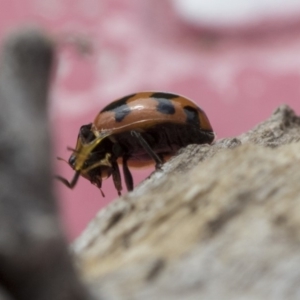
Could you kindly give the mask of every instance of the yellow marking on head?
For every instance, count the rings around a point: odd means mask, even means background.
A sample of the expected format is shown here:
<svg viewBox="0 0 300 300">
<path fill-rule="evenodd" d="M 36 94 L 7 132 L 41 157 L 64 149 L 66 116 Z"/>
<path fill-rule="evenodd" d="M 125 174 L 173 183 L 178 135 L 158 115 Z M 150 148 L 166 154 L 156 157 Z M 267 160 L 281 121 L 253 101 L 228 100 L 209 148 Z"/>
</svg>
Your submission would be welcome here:
<svg viewBox="0 0 300 300">
<path fill-rule="evenodd" d="M 87 168 L 80 171 L 84 172 L 82 173 L 87 173 L 91 170 L 97 167 L 104 166 L 111 167 L 111 164 L 109 160 L 110 160 L 111 156 L 111 154 L 110 153 L 106 153 L 105 158 L 96 163 L 95 163 Z"/>
<path fill-rule="evenodd" d="M 88 159 L 90 154 L 99 144 L 104 138 L 108 136 L 108 134 L 104 135 L 102 135 L 97 137 L 91 142 L 87 144 L 82 144 L 81 142 L 78 146 L 77 152 L 74 152 L 75 156 L 76 156 L 75 167 L 74 166 L 75 171 L 82 171 L 84 163 Z"/>
</svg>

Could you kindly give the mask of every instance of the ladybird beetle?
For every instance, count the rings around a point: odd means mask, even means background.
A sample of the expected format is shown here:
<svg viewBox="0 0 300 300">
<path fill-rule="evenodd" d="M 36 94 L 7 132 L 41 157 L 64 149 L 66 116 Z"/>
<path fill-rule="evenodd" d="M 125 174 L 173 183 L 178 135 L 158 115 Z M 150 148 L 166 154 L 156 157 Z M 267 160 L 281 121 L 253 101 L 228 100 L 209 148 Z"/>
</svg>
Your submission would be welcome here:
<svg viewBox="0 0 300 300">
<path fill-rule="evenodd" d="M 79 132 L 76 146 L 67 163 L 75 170 L 75 175 L 70 182 L 60 176 L 56 178 L 72 189 L 76 184 L 80 175 L 98 187 L 103 195 L 101 188 L 103 179 L 112 176 L 115 187 L 120 196 L 122 188 L 120 172 L 118 164 L 122 164 L 125 183 L 128 191 L 133 190 L 133 180 L 129 167 L 144 167 L 154 162 L 157 169 L 170 157 L 176 153 L 180 148 L 192 144 L 210 144 L 214 139 L 214 132 L 204 111 L 189 99 L 175 94 L 160 92 L 141 92 L 124 97 L 109 104 L 100 111 L 93 123 L 81 126 Z"/>
</svg>

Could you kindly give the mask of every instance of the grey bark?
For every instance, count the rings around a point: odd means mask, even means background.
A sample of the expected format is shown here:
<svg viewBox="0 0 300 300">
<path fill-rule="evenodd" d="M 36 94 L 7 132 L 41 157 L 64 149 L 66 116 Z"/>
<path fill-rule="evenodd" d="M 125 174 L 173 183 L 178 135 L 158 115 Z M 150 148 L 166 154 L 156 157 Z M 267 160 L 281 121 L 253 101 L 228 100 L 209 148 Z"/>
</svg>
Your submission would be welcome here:
<svg viewBox="0 0 300 300">
<path fill-rule="evenodd" d="M 219 140 L 212 145 L 191 145 L 181 150 L 179 154 L 164 165 L 163 170 L 154 173 L 132 192 L 116 200 L 101 211 L 74 245 L 79 267 L 91 290 L 107 299 L 144 299 L 184 300 L 201 299 L 300 299 L 300 174 L 299 170 L 300 158 L 300 120 L 288 106 L 280 106 L 270 118 L 250 131 L 236 138 Z"/>
<path fill-rule="evenodd" d="M 1 145 L 0 150 L 0 300 L 6 300 L 21 299 L 19 300 L 88 299 L 87 294 L 77 278 L 59 222 L 57 215 L 57 209 L 52 190 L 51 151 L 48 132 L 48 126 L 46 106 L 54 54 L 52 42 L 37 30 L 26 30 L 9 37 L 4 43 L 0 66 L 0 141 Z"/>
</svg>

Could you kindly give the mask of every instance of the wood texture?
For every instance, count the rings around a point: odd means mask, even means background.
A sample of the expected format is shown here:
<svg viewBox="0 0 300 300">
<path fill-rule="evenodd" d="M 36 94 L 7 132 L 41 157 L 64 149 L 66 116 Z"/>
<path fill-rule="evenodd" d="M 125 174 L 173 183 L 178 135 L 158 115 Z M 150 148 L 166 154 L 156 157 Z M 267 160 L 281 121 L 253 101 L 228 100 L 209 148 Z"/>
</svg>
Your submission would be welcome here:
<svg viewBox="0 0 300 300">
<path fill-rule="evenodd" d="M 74 253 L 80 270 L 85 281 L 97 297 L 101 296 L 105 299 L 144 299 L 186 299 L 300 299 L 300 263 L 300 174 L 299 170 L 300 158 L 300 120 L 288 106 L 280 106 L 270 118 L 250 131 L 238 137 L 216 141 L 212 146 L 204 145 L 191 145 L 181 150 L 179 154 L 163 166 L 162 171 L 155 172 L 132 192 L 113 202 L 100 212 L 73 246 Z"/>
</svg>

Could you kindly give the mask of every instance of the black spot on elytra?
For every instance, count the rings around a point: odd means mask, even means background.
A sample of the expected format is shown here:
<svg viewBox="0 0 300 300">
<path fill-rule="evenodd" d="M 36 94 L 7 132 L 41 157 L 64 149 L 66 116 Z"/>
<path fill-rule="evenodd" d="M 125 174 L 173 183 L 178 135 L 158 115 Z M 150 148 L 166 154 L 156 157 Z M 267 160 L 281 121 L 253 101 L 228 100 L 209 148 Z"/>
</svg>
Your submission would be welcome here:
<svg viewBox="0 0 300 300">
<path fill-rule="evenodd" d="M 126 96 L 109 104 L 101 110 L 101 112 L 112 111 L 113 111 L 120 107 L 124 105 L 127 105 L 127 101 L 131 98 L 135 96 L 137 94 L 133 94 Z"/>
<path fill-rule="evenodd" d="M 186 121 L 188 125 L 189 124 L 195 126 L 200 127 L 200 121 L 198 115 L 198 110 L 190 106 L 185 106 L 183 109 L 187 117 Z"/>
<path fill-rule="evenodd" d="M 179 96 L 175 94 L 167 93 L 159 92 L 157 92 L 150 95 L 151 98 L 158 98 L 171 99 L 178 98 Z"/>
<path fill-rule="evenodd" d="M 165 114 L 171 115 L 175 113 L 175 108 L 173 104 L 170 100 L 162 98 L 155 98 L 155 99 L 158 103 L 157 107 L 156 108 L 160 113 Z"/>
<path fill-rule="evenodd" d="M 118 107 L 113 110 L 115 114 L 115 118 L 116 122 L 121 122 L 131 111 L 130 107 L 126 105 L 121 105 L 123 106 Z"/>
</svg>

